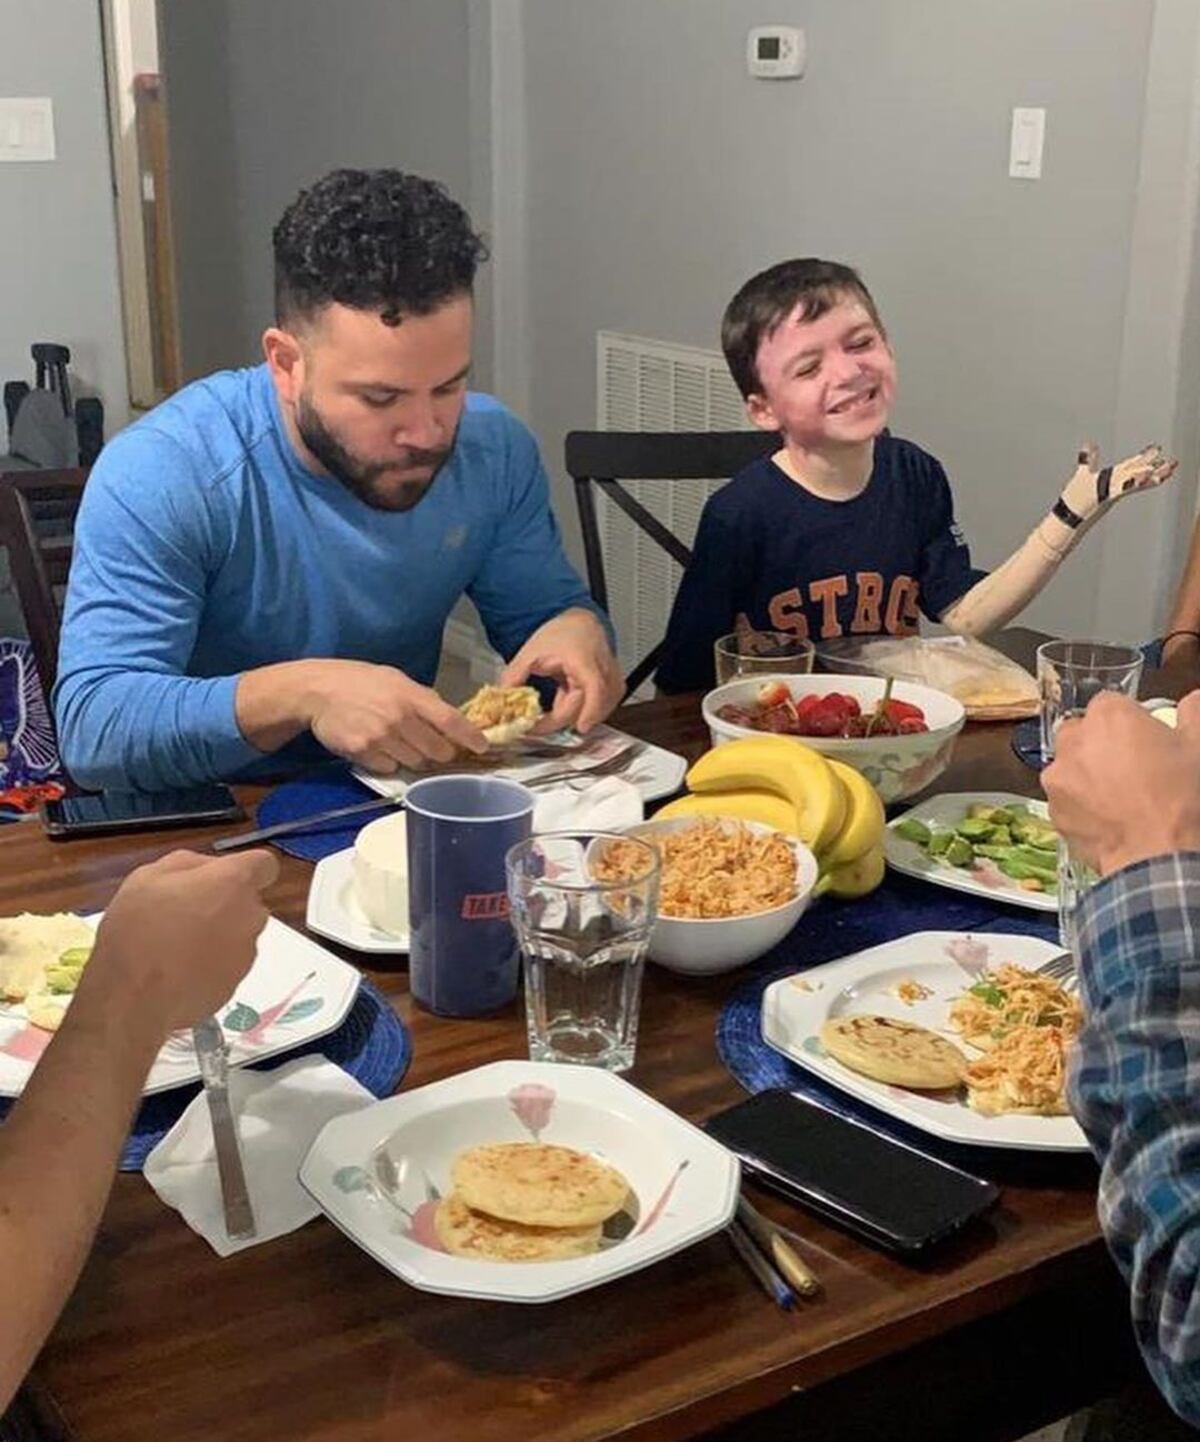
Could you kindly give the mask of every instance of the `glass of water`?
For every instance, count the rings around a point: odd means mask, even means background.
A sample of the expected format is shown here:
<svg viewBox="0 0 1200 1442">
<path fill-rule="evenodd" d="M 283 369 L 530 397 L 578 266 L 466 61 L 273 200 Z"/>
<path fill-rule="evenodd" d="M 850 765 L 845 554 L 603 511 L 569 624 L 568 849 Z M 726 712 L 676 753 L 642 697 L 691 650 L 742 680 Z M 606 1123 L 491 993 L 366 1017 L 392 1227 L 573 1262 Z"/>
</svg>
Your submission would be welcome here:
<svg viewBox="0 0 1200 1442">
<path fill-rule="evenodd" d="M 1037 676 L 1041 702 L 1041 753 L 1044 764 L 1054 760 L 1056 733 L 1064 720 L 1084 713 L 1092 698 L 1104 691 L 1115 691 L 1136 700 L 1144 660 L 1141 649 L 1127 645 L 1077 641 L 1053 641 L 1042 644 L 1037 650 Z M 1075 913 L 1079 900 L 1099 879 L 1095 872 L 1071 852 L 1066 842 L 1060 838 L 1058 845 L 1058 895 L 1060 944 L 1067 950 L 1075 950 Z"/>
<path fill-rule="evenodd" d="M 524 961 L 525 1000 L 530 1056 L 532 1060 L 588 1064 L 614 1071 L 628 1070 L 634 1063 L 644 963 L 650 934 L 658 913 L 660 862 L 657 848 L 643 841 L 613 832 L 562 832 L 537 835 L 512 847 L 506 858 L 510 914 Z M 620 843 L 622 866 L 620 880 L 597 880 L 596 863 L 614 843 Z"/>
<path fill-rule="evenodd" d="M 1115 691 L 1137 699 L 1144 658 L 1140 648 L 1125 645 L 1077 641 L 1053 641 L 1042 644 L 1037 651 L 1037 677 L 1041 703 L 1041 757 L 1047 765 L 1054 757 L 1056 732 L 1064 719 L 1083 714 L 1091 700 L 1102 691 Z"/>
<path fill-rule="evenodd" d="M 1098 873 L 1073 853 L 1065 840 L 1060 837 L 1058 844 L 1058 908 L 1060 944 L 1064 950 L 1075 952 L 1076 934 L 1075 916 L 1081 898 L 1100 880 Z"/>
</svg>

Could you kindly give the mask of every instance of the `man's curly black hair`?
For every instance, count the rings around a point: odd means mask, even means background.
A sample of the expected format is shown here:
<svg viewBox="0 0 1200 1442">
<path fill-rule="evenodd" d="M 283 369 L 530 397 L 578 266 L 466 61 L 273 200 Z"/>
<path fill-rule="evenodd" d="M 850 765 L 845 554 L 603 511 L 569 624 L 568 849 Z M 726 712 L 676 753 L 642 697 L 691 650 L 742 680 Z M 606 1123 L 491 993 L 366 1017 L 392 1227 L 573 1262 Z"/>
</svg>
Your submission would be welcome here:
<svg viewBox="0 0 1200 1442">
<path fill-rule="evenodd" d="M 486 247 L 463 208 L 436 182 L 392 169 L 361 170 L 337 169 L 304 190 L 288 208 L 273 231 L 277 324 L 308 318 L 333 301 L 355 309 L 377 311 L 385 325 L 398 325 L 404 315 L 427 315 L 452 298 L 471 291 L 477 265 L 487 257 Z"/>
</svg>

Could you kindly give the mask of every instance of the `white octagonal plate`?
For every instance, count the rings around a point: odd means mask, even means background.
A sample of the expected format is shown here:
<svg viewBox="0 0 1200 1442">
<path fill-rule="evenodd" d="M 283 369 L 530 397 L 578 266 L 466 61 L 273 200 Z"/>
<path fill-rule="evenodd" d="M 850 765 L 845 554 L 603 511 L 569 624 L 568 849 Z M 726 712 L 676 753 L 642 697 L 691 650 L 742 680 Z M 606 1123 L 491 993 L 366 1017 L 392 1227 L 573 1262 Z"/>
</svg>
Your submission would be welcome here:
<svg viewBox="0 0 1200 1442">
<path fill-rule="evenodd" d="M 595 728 L 584 743 L 555 759 L 525 758 L 490 770 L 490 774 L 521 782 L 534 781 L 540 775 L 569 768 L 580 768 L 581 774 L 578 784 L 582 785 L 586 775 L 586 767 L 617 753 L 634 738 L 603 724 Z M 628 771 L 621 774 L 639 790 L 645 802 L 671 796 L 682 784 L 688 765 L 686 757 L 649 743 L 643 743 Z M 419 774 L 401 769 L 395 776 L 381 776 L 354 767 L 354 776 L 376 793 L 388 797 L 402 797 L 411 781 L 419 779 Z"/>
<path fill-rule="evenodd" d="M 1033 935 L 979 934 L 974 937 L 952 932 L 921 932 L 780 979 L 765 990 L 762 1006 L 762 1033 L 768 1044 L 802 1067 L 894 1118 L 949 1141 L 1027 1150 L 1087 1151 L 1085 1134 L 1072 1116 L 984 1115 L 970 1108 L 961 1094 L 920 1092 L 880 1082 L 849 1069 L 829 1055 L 819 1042 L 823 1023 L 840 1015 L 881 1014 L 938 1031 L 971 1055 L 977 1054 L 948 1024 L 948 1006 L 974 979 L 954 959 L 954 951 L 965 944 L 982 953 L 981 964 L 992 967 L 1008 962 L 1033 969 L 1051 959 L 1061 948 Z M 928 994 L 908 1005 L 899 998 L 899 983 L 914 981 Z"/>
<path fill-rule="evenodd" d="M 271 916 L 259 937 L 254 962 L 232 998 L 216 1012 L 229 1048 L 230 1065 L 241 1065 L 289 1051 L 335 1030 L 349 1013 L 362 978 L 356 969 L 298 932 Z M 21 1004 L 0 1004 L 0 1096 L 19 1096 L 52 1035 L 31 1025 Z M 152 1065 L 142 1092 L 147 1095 L 200 1080 L 200 1071 L 190 1030 L 170 1036 Z M 89 924 L 99 925 L 101 913 L 81 918 Z"/>
<path fill-rule="evenodd" d="M 410 938 L 408 933 L 388 933 L 374 926 L 363 913 L 355 895 L 353 870 L 354 850 L 352 846 L 321 859 L 315 866 L 308 895 L 305 925 L 309 930 L 326 938 L 363 952 L 375 954 L 402 954 L 409 952 Z"/>
<path fill-rule="evenodd" d="M 421 1290 L 479 1299 L 534 1303 L 555 1300 L 638 1270 L 725 1227 L 733 1217 L 741 1174 L 736 1157 L 695 1127 L 614 1074 L 586 1067 L 504 1060 L 402 1094 L 329 1122 L 318 1136 L 300 1168 L 300 1182 L 339 1229 L 398 1277 Z M 451 1255 L 440 1247 L 432 1222 L 437 1203 L 450 1189 L 451 1164 L 462 1151 L 479 1144 L 535 1141 L 567 1146 L 596 1156 L 620 1170 L 631 1185 L 632 1201 L 606 1228 L 603 1249 L 589 1256 L 549 1262 L 514 1263 L 481 1261 Z"/>
<path fill-rule="evenodd" d="M 889 822 L 884 835 L 884 848 L 887 863 L 898 872 L 958 891 L 1034 910 L 1053 912 L 1058 908 L 1057 892 L 1029 892 L 990 863 L 978 863 L 970 869 L 955 867 L 929 855 L 920 845 L 901 836 L 896 829 L 904 820 L 915 819 L 932 828 L 952 828 L 967 815 L 969 807 L 976 803 L 997 807 L 1019 804 L 1048 820 L 1048 805 L 1039 799 L 1000 792 L 976 792 L 972 793 L 941 793 L 905 811 Z"/>
</svg>

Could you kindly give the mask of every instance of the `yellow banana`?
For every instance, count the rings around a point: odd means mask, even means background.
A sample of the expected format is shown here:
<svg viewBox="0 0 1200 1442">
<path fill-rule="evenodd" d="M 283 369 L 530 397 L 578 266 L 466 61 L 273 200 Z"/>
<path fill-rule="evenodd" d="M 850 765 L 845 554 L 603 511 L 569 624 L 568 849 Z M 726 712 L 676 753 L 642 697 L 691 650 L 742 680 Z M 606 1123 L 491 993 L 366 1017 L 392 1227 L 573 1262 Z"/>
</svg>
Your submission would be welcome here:
<svg viewBox="0 0 1200 1442">
<path fill-rule="evenodd" d="M 855 860 L 822 875 L 815 889 L 815 896 L 827 894 L 844 899 L 853 899 L 867 895 L 878 887 L 883 879 L 886 867 L 883 849 L 880 844 Z"/>
<path fill-rule="evenodd" d="M 846 819 L 841 830 L 820 858 L 822 870 L 833 870 L 857 859 L 880 844 L 884 833 L 885 815 L 881 800 L 873 785 L 855 768 L 832 758 L 826 758 L 828 764 L 846 787 L 849 802 Z"/>
<path fill-rule="evenodd" d="M 713 748 L 698 760 L 687 774 L 687 785 L 693 793 L 704 794 L 751 790 L 767 790 L 790 802 L 796 813 L 796 834 L 816 853 L 830 845 L 845 823 L 848 800 L 845 787 L 821 755 L 791 737 L 765 736 L 741 738 Z"/>
<path fill-rule="evenodd" d="M 654 820 L 699 816 L 728 816 L 762 823 L 793 836 L 798 836 L 797 819 L 794 806 L 781 796 L 765 790 L 743 790 L 700 795 L 687 795 L 655 812 Z"/>
</svg>

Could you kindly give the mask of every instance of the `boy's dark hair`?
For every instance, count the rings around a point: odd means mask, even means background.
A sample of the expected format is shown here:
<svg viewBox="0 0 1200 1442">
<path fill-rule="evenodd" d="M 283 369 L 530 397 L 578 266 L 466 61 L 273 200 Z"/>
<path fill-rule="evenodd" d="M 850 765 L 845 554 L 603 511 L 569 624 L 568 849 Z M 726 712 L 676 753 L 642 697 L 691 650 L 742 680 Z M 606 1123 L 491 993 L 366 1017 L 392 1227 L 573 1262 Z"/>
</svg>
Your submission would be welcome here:
<svg viewBox="0 0 1200 1442">
<path fill-rule="evenodd" d="M 756 362 L 760 345 L 799 307 L 802 321 L 816 320 L 847 297 L 860 301 L 881 333 L 884 329 L 871 294 L 858 274 L 851 266 L 810 257 L 783 261 L 752 277 L 739 289 L 725 310 L 721 331 L 722 349 L 734 380 L 744 399 L 762 390 Z"/>
<path fill-rule="evenodd" d="M 338 169 L 298 194 L 273 230 L 276 317 L 279 324 L 309 318 L 332 301 L 357 309 L 378 311 L 385 325 L 398 325 L 404 315 L 427 315 L 450 299 L 471 290 L 476 269 L 488 253 L 482 238 L 473 231 L 468 215 L 439 183 L 392 169 L 360 170 Z"/>
</svg>

